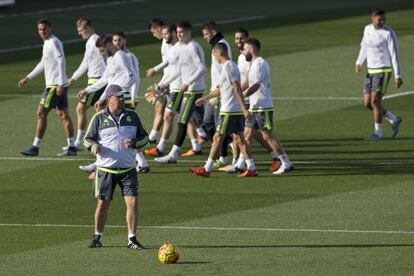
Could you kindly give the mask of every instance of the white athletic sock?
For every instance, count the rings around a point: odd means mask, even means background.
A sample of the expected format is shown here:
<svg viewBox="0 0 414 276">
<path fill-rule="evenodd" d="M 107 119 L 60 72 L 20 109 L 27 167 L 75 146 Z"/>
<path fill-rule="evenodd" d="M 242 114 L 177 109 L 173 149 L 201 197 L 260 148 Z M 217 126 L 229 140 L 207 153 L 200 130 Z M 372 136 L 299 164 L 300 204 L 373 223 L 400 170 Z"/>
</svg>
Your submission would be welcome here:
<svg viewBox="0 0 414 276">
<path fill-rule="evenodd" d="M 214 164 L 214 160 L 213 160 L 210 158 L 209 157 L 204 167 L 207 172 L 211 172 L 213 168 Z"/>
<path fill-rule="evenodd" d="M 82 129 L 78 129 L 77 132 L 77 134 L 75 144 L 82 144 L 83 137 L 83 133 L 84 133 Z"/>
<path fill-rule="evenodd" d="M 270 155 L 272 159 L 273 160 L 278 159 L 278 155 L 276 151 L 272 151 L 271 153 L 270 151 Z"/>
<path fill-rule="evenodd" d="M 177 159 L 178 157 L 178 155 L 180 151 L 180 147 L 175 145 L 174 145 L 171 150 L 169 154 L 169 156 L 173 158 L 173 159 Z"/>
<path fill-rule="evenodd" d="M 391 112 L 390 111 L 386 111 L 386 114 L 385 112 L 384 116 L 391 124 L 397 121 L 397 116 Z"/>
<path fill-rule="evenodd" d="M 196 131 L 199 137 L 200 136 L 204 138 L 208 136 L 207 135 L 205 131 L 202 127 L 200 127 L 196 129 Z"/>
<path fill-rule="evenodd" d="M 199 143 L 198 143 L 196 138 L 192 139 L 191 138 L 191 142 L 193 151 L 197 151 L 197 152 L 201 150 L 201 147 Z"/>
<path fill-rule="evenodd" d="M 104 236 L 103 232 L 95 232 L 95 235 L 99 235 L 100 237 L 100 239 L 98 240 L 102 241 L 103 239 L 103 234 Z"/>
<path fill-rule="evenodd" d="M 228 158 L 226 157 L 220 156 L 219 160 L 221 164 L 225 165 L 226 164 L 228 163 Z"/>
<path fill-rule="evenodd" d="M 233 158 L 232 161 L 232 166 L 234 167 L 236 164 L 238 159 Z"/>
<path fill-rule="evenodd" d="M 243 155 L 241 153 L 236 163 L 235 167 L 242 169 L 243 169 L 245 160 Z"/>
<path fill-rule="evenodd" d="M 382 137 L 383 124 L 381 123 L 375 123 L 375 132 L 374 132 L 377 136 Z"/>
<path fill-rule="evenodd" d="M 42 139 L 35 137 L 33 142 L 33 146 L 38 147 L 40 147 L 41 141 Z"/>
<path fill-rule="evenodd" d="M 133 242 L 130 241 L 131 238 L 136 237 L 136 234 L 128 234 L 128 245 Z"/>
<path fill-rule="evenodd" d="M 149 135 L 149 140 L 151 141 L 155 141 L 157 138 L 159 131 L 152 129 Z"/>
<path fill-rule="evenodd" d="M 71 138 L 67 138 L 67 143 L 69 147 L 74 147 L 75 145 L 75 141 L 74 137 L 69 137 Z"/>
<path fill-rule="evenodd" d="M 253 160 L 254 159 L 246 159 L 247 169 L 250 170 L 254 170 L 256 169 L 255 164 Z"/>
<path fill-rule="evenodd" d="M 278 157 L 280 160 L 282 164 L 282 165 L 289 166 L 290 166 L 291 163 L 286 153 L 282 155 L 279 155 Z"/>
<path fill-rule="evenodd" d="M 149 167 L 149 165 L 143 153 L 144 152 L 137 152 L 136 155 L 136 161 L 137 161 L 139 166 L 142 167 Z"/>
<path fill-rule="evenodd" d="M 157 146 L 157 149 L 162 152 L 165 150 L 165 147 L 167 143 L 167 140 L 163 138 L 161 138 Z"/>
</svg>

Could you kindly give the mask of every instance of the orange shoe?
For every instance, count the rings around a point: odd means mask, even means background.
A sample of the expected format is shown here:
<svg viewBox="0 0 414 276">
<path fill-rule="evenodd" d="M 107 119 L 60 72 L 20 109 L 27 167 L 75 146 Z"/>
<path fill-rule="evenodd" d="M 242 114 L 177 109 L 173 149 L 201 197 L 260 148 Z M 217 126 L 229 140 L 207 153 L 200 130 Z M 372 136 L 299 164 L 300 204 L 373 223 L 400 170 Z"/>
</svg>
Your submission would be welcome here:
<svg viewBox="0 0 414 276">
<path fill-rule="evenodd" d="M 202 155 L 202 150 L 198 151 L 194 151 L 193 149 L 190 149 L 188 150 L 180 155 L 182 156 L 180 157 L 189 157 L 197 155 Z"/>
<path fill-rule="evenodd" d="M 279 169 L 281 165 L 281 161 L 277 159 L 273 159 L 271 167 L 269 169 L 270 172 L 274 172 L 278 170 Z"/>
<path fill-rule="evenodd" d="M 157 147 L 152 147 L 154 148 L 146 149 L 144 151 L 145 155 L 150 156 L 160 157 L 164 155 L 163 152 L 159 151 Z"/>
<path fill-rule="evenodd" d="M 256 170 L 257 169 L 252 170 L 246 170 L 238 176 L 241 177 L 254 177 L 258 176 L 258 174 Z"/>
<path fill-rule="evenodd" d="M 206 177 L 209 177 L 210 176 L 210 172 L 207 172 L 204 167 L 199 167 L 195 168 L 190 168 L 190 171 L 195 175 Z"/>
</svg>

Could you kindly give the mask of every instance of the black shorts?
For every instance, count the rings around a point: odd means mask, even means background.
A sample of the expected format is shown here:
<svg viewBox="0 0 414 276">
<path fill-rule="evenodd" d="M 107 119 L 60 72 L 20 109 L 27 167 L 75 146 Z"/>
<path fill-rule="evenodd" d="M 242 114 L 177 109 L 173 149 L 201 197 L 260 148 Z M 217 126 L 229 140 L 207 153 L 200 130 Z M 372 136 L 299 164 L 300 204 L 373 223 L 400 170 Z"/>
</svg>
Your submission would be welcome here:
<svg viewBox="0 0 414 276">
<path fill-rule="evenodd" d="M 181 105 L 183 97 L 183 93 L 181 93 L 177 90 L 171 90 L 168 96 L 167 97 L 167 103 L 166 108 L 167 108 L 173 113 L 178 113 L 180 110 Z"/>
<path fill-rule="evenodd" d="M 177 120 L 178 123 L 184 124 L 188 124 L 189 120 L 193 117 L 193 119 L 195 122 L 197 126 L 202 124 L 203 113 L 204 111 L 203 106 L 199 107 L 195 105 L 196 100 L 202 97 L 203 93 L 203 91 L 195 91 L 193 92 L 184 92 L 184 93 L 180 110 Z M 194 112 L 195 111 L 196 111 L 194 117 L 192 116 Z"/>
<path fill-rule="evenodd" d="M 106 86 L 95 92 L 90 93 L 85 97 L 81 99 L 80 100 L 81 103 L 87 105 L 87 106 L 91 106 L 93 107 L 97 101 L 98 101 L 105 90 L 106 88 Z M 98 78 L 90 78 L 88 81 L 88 86 L 92 85 L 98 81 L 100 79 Z"/>
<path fill-rule="evenodd" d="M 122 197 L 129 196 L 136 197 L 138 194 L 138 180 L 137 173 L 135 167 L 131 168 L 123 169 L 115 169 L 101 168 L 97 167 L 96 174 L 94 185 L 94 196 L 99 199 L 104 200 L 112 200 L 114 191 L 117 185 L 119 185 L 121 189 Z"/>
<path fill-rule="evenodd" d="M 39 104 L 44 106 L 45 108 L 52 109 L 61 109 L 68 108 L 68 97 L 67 95 L 68 89 L 67 85 L 64 89 L 63 93 L 60 95 L 56 95 L 57 84 L 52 86 L 47 86 L 43 93 L 42 94 L 41 99 Z"/>
<path fill-rule="evenodd" d="M 239 113 L 229 113 L 221 112 L 218 117 L 216 132 L 220 134 L 221 135 L 230 135 L 234 133 L 240 133 L 244 131 L 244 116 Z"/>
<path fill-rule="evenodd" d="M 245 127 L 248 128 L 259 129 L 260 131 L 267 130 L 272 130 L 273 126 L 273 110 L 271 109 L 269 110 L 265 110 L 257 111 L 251 110 L 250 112 L 250 116 L 246 119 L 245 123 Z"/>
</svg>

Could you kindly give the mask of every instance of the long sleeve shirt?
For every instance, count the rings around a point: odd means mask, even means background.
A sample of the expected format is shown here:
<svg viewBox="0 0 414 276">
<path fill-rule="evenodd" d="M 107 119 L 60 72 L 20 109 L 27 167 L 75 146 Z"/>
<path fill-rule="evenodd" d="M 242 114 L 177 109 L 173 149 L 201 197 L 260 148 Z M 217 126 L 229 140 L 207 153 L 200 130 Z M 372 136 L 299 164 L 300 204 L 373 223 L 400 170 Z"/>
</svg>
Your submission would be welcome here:
<svg viewBox="0 0 414 276">
<path fill-rule="evenodd" d="M 27 76 L 30 79 L 32 79 L 44 71 L 45 79 L 46 86 L 57 85 L 63 85 L 67 84 L 66 68 L 66 64 L 63 46 L 62 42 L 54 35 L 50 35 L 44 42 L 43 46 L 42 55 L 41 61 L 37 65 Z"/>
<path fill-rule="evenodd" d="M 172 91 L 179 90 L 181 85 L 181 73 L 179 65 L 179 56 L 177 51 L 181 44 L 181 42 L 177 42 L 169 48 L 168 53 L 167 59 L 168 65 L 168 70 L 164 72 L 162 79 L 159 82 L 159 84 L 164 84 L 169 79 L 170 75 L 174 75 L 179 76 L 169 83 L 169 87 L 170 91 Z"/>
<path fill-rule="evenodd" d="M 356 61 L 356 64 L 362 65 L 366 58 L 368 69 L 380 69 L 393 67 L 395 78 L 400 78 L 401 76 L 400 61 L 398 51 L 398 46 L 396 36 L 393 30 L 389 27 L 385 25 L 380 28 L 375 28 L 373 24 L 370 24 L 365 27 L 361 44 L 360 52 Z"/>
<path fill-rule="evenodd" d="M 125 48 L 125 52 L 130 64 L 131 64 L 133 69 L 136 74 L 136 79 L 135 83 L 131 86 L 130 93 L 127 97 L 128 98 L 134 99 L 133 100 L 137 98 L 140 84 L 140 76 L 139 63 L 138 59 L 135 54 L 130 51 L 126 49 Z"/>
</svg>

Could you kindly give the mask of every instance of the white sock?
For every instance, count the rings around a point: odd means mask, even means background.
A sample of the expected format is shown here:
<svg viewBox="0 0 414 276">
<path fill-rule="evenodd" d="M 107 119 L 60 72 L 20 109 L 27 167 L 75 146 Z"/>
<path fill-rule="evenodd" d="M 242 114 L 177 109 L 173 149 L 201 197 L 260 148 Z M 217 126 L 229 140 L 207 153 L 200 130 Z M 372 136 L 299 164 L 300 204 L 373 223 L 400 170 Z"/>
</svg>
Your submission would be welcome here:
<svg viewBox="0 0 414 276">
<path fill-rule="evenodd" d="M 381 123 L 375 123 L 375 132 L 374 132 L 377 136 L 382 137 L 383 124 Z"/>
<path fill-rule="evenodd" d="M 281 165 L 290 166 L 291 163 L 286 153 L 282 155 L 279 155 L 278 157 L 281 162 L 283 164 Z"/>
<path fill-rule="evenodd" d="M 386 114 L 385 112 L 384 116 L 391 124 L 397 121 L 397 116 L 391 112 L 390 111 L 386 111 Z"/>
<path fill-rule="evenodd" d="M 136 237 L 136 234 L 128 234 L 128 244 L 132 243 L 130 240 L 130 238 Z"/>
<path fill-rule="evenodd" d="M 202 127 L 200 127 L 196 129 L 196 131 L 199 137 L 200 136 L 204 138 L 208 136 L 207 135 L 205 131 Z"/>
<path fill-rule="evenodd" d="M 162 152 L 165 150 L 165 147 L 167 143 L 167 140 L 163 138 L 161 138 L 157 146 L 157 149 Z"/>
<path fill-rule="evenodd" d="M 232 161 L 232 166 L 234 167 L 236 164 L 238 159 L 233 158 Z"/>
<path fill-rule="evenodd" d="M 278 155 L 276 151 L 272 151 L 271 153 L 270 151 L 270 155 L 272 159 L 273 160 L 278 159 Z"/>
<path fill-rule="evenodd" d="M 228 163 L 228 158 L 226 157 L 220 156 L 219 160 L 222 165 L 223 163 L 223 165 Z"/>
<path fill-rule="evenodd" d="M 250 170 L 254 170 L 256 169 L 255 164 L 253 160 L 254 159 L 246 159 L 247 169 Z"/>
<path fill-rule="evenodd" d="M 245 160 L 243 155 L 241 153 L 236 163 L 235 167 L 242 169 L 244 168 L 244 162 Z"/>
<path fill-rule="evenodd" d="M 171 150 L 169 154 L 169 156 L 173 158 L 173 159 L 177 159 L 178 157 L 178 155 L 180 151 L 180 147 L 175 145 L 174 145 Z"/>
<path fill-rule="evenodd" d="M 197 151 L 197 152 L 201 150 L 201 147 L 199 143 L 198 143 L 196 138 L 192 139 L 191 138 L 191 142 L 193 151 Z"/>
<path fill-rule="evenodd" d="M 75 142 L 73 141 L 75 141 L 74 137 L 69 137 L 71 138 L 67 138 L 67 143 L 69 147 L 74 147 L 75 146 Z"/>
<path fill-rule="evenodd" d="M 136 161 L 138 162 L 138 166 L 143 167 L 149 167 L 149 165 L 147 161 L 144 156 L 143 152 L 137 152 L 136 155 Z"/>
<path fill-rule="evenodd" d="M 83 131 L 82 129 L 78 129 L 77 131 L 77 135 L 76 139 L 75 144 L 82 144 L 83 136 Z"/>
<path fill-rule="evenodd" d="M 98 240 L 102 241 L 103 239 L 103 234 L 104 236 L 103 232 L 95 232 L 95 235 L 99 235 L 100 237 L 100 239 Z"/>
<path fill-rule="evenodd" d="M 33 146 L 38 147 L 39 147 L 41 143 L 41 139 L 36 137 L 35 137 L 33 142 Z"/>
<path fill-rule="evenodd" d="M 214 165 L 214 160 L 213 160 L 210 158 L 209 157 L 204 167 L 207 172 L 211 172 Z"/>
<path fill-rule="evenodd" d="M 151 141 L 155 141 L 157 138 L 159 131 L 152 129 L 149 136 L 149 140 Z"/>
</svg>

